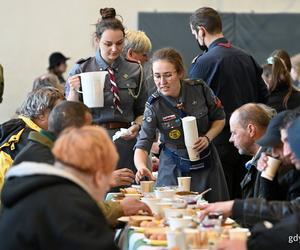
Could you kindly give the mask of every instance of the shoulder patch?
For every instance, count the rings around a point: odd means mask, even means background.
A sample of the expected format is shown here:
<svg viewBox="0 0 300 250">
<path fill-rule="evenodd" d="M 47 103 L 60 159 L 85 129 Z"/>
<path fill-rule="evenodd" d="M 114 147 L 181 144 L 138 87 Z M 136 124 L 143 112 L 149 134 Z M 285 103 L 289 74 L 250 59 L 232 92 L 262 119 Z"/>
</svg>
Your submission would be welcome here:
<svg viewBox="0 0 300 250">
<path fill-rule="evenodd" d="M 159 98 L 159 94 L 157 90 L 156 92 L 155 92 L 149 96 L 148 101 L 147 99 L 146 105 L 151 105 Z"/>
<path fill-rule="evenodd" d="M 185 79 L 182 81 L 186 84 L 191 85 L 198 85 L 205 84 L 205 82 L 201 79 Z"/>
<path fill-rule="evenodd" d="M 75 63 L 80 64 L 81 64 L 90 59 L 92 57 L 88 57 L 86 58 L 82 58 L 80 59 Z"/>
</svg>

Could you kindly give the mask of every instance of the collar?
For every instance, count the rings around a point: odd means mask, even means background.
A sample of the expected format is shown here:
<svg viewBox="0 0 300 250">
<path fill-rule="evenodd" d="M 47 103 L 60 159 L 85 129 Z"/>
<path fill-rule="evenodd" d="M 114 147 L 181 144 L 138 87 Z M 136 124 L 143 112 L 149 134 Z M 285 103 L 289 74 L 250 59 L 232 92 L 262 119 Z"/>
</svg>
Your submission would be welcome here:
<svg viewBox="0 0 300 250">
<path fill-rule="evenodd" d="M 52 148 L 56 139 L 56 137 L 50 132 L 43 130 L 39 131 L 41 132 L 31 131 L 29 134 L 28 138 L 29 140 L 37 142 L 46 146 L 50 149 Z"/>
<path fill-rule="evenodd" d="M 43 129 L 40 131 L 41 134 L 46 137 L 50 140 L 54 142 L 57 138 L 55 134 L 49 131 L 47 131 Z"/>
<path fill-rule="evenodd" d="M 44 175 L 55 176 L 63 178 L 68 180 L 78 185 L 79 186 L 89 194 L 93 198 L 88 187 L 81 179 L 71 172 L 68 171 L 64 169 L 64 165 L 56 161 L 54 165 L 47 164 L 45 163 L 27 162 L 23 162 L 9 169 L 5 177 L 6 180 L 10 178 L 16 177 L 20 177 L 38 175 Z"/>
<path fill-rule="evenodd" d="M 185 88 L 183 82 L 181 81 L 180 87 L 181 85 L 179 96 L 180 97 L 176 98 L 168 96 L 164 96 L 162 93 L 158 92 L 161 97 L 166 100 L 169 104 L 170 105 L 175 108 L 176 108 L 176 105 L 182 103 L 184 104 L 185 102 Z"/>
<path fill-rule="evenodd" d="M 213 41 L 208 48 L 208 50 L 209 50 L 215 47 L 220 43 L 226 43 L 224 44 L 228 43 L 228 40 L 224 37 L 220 38 L 219 38 Z"/>
<path fill-rule="evenodd" d="M 245 163 L 245 168 L 249 171 L 253 165 L 252 159 L 250 160 L 249 161 Z"/>
<path fill-rule="evenodd" d="M 110 67 L 106 61 L 102 58 L 100 51 L 100 49 L 97 49 L 95 57 L 96 59 L 97 64 L 99 65 L 100 71 L 104 71 L 108 68 Z M 113 63 L 111 66 L 112 69 L 116 72 L 118 71 L 119 67 L 119 66 L 124 60 L 125 59 L 121 57 L 123 56 L 119 56 Z"/>
<path fill-rule="evenodd" d="M 29 118 L 22 115 L 19 115 L 18 118 L 22 119 L 26 124 L 27 126 L 33 130 L 34 130 L 38 132 L 42 131 L 40 130 L 42 129 Z"/>
</svg>

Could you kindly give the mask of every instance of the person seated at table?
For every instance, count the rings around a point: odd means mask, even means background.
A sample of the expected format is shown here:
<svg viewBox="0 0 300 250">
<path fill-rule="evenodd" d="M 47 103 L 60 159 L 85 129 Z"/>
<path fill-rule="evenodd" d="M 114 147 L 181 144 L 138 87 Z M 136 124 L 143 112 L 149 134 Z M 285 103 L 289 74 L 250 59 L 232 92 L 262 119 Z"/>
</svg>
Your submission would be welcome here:
<svg viewBox="0 0 300 250">
<path fill-rule="evenodd" d="M 71 127 L 81 127 L 85 125 L 91 125 L 92 121 L 92 117 L 90 109 L 84 104 L 80 102 L 63 101 L 54 108 L 50 113 L 48 119 L 48 130 L 42 130 L 39 132 L 33 131 L 29 133 L 28 139 L 28 143 L 17 155 L 14 162 L 14 166 L 25 161 L 34 162 L 41 162 L 53 165 L 55 161 L 54 156 L 51 151 L 52 148 L 56 139 L 64 129 Z M 125 198 L 122 202 L 100 201 L 98 203 L 108 221 L 112 226 L 116 225 L 118 218 L 124 215 L 132 215 L 136 214 L 140 211 L 144 211 L 151 214 L 150 208 L 144 203 L 132 198 Z M 134 179 L 134 175 L 131 170 L 124 168 L 124 169 L 113 170 L 111 186 L 130 185 Z"/>
<path fill-rule="evenodd" d="M 260 158 L 257 163 L 257 168 L 259 171 L 263 171 L 267 168 L 268 164 L 269 155 L 276 159 L 281 161 L 280 165 L 273 180 L 261 177 L 263 183 L 262 188 L 263 188 L 262 193 L 264 193 L 263 197 L 269 200 L 293 200 L 298 197 L 300 197 L 300 171 L 297 171 L 289 158 L 283 155 L 283 144 L 281 141 L 280 128 L 284 122 L 284 118 L 295 111 L 283 111 L 271 119 L 266 132 L 256 143 L 262 147 L 267 147 L 270 152 L 266 153 L 262 153 Z"/>
<path fill-rule="evenodd" d="M 264 199 L 255 198 L 257 199 L 248 199 L 240 200 L 238 199 L 230 201 L 213 203 L 206 205 L 202 206 L 203 217 L 210 212 L 218 211 L 223 213 L 225 217 L 229 216 L 236 221 L 241 224 L 248 227 L 253 225 L 264 220 L 268 220 L 272 223 L 278 223 L 281 219 L 286 217 L 292 214 L 300 213 L 300 195 L 293 200 L 289 201 L 267 201 Z M 294 153 L 290 150 L 289 141 L 291 138 L 287 138 L 287 130 L 290 124 L 294 122 L 300 115 L 299 108 L 298 110 L 292 111 L 286 114 L 284 118 L 280 128 L 281 140 L 283 144 L 283 157 L 287 157 L 295 167 L 295 169 L 300 173 L 300 161 L 296 158 Z M 293 136 L 297 137 L 296 135 Z"/>
<path fill-rule="evenodd" d="M 151 172 L 147 167 L 147 157 L 156 136 L 156 130 L 158 129 L 161 135 L 160 141 L 162 149 L 160 153 L 157 186 L 163 186 L 178 185 L 177 177 L 184 176 L 191 176 L 191 190 L 201 192 L 209 187 L 213 189 L 204 197 L 209 201 L 214 201 L 225 200 L 229 198 L 225 177 L 217 152 L 212 141 L 223 129 L 225 122 L 225 114 L 221 103 L 208 86 L 201 80 L 184 80 L 185 72 L 181 55 L 175 50 L 171 48 L 164 48 L 155 52 L 152 59 L 152 65 L 154 80 L 158 90 L 148 99 L 144 113 L 144 121 L 135 146 L 134 160 L 137 169 L 136 180 L 138 182 L 144 177 L 154 178 Z M 200 160 L 194 162 L 190 161 L 185 143 L 181 118 L 186 116 L 195 116 L 199 135 L 192 148 L 200 155 Z"/>
<path fill-rule="evenodd" d="M 260 175 L 256 169 L 257 161 L 261 152 L 260 147 L 256 142 L 265 132 L 271 118 L 273 111 L 264 105 L 252 103 L 248 103 L 235 110 L 232 114 L 229 121 L 231 134 L 229 141 L 233 143 L 238 150 L 239 154 L 253 156 L 251 160 L 247 162 L 245 166 L 247 170 L 247 172 L 243 179 L 241 183 L 242 195 L 243 198 L 256 197 L 262 197 L 260 186 Z"/>
<path fill-rule="evenodd" d="M 9 120 L 0 125 L 0 151 L 1 155 L 0 160 L 0 191 L 4 181 L 4 176 L 7 170 L 13 163 L 16 156 L 27 143 L 28 134 L 32 131 L 40 131 L 42 128 L 47 130 L 48 124 L 48 117 L 49 113 L 54 107 L 56 105 L 64 99 L 64 95 L 57 89 L 52 87 L 43 87 L 45 88 L 36 89 L 30 92 L 27 96 L 26 100 L 22 103 L 21 108 L 17 111 L 18 117 Z"/>
<path fill-rule="evenodd" d="M 300 216 L 300 212 L 299 210 L 292 215 L 280 220 L 280 222 L 274 225 L 269 222 L 265 222 L 256 225 L 253 229 L 249 238 L 247 239 L 223 240 L 218 244 L 217 249 L 228 250 L 247 250 L 261 249 L 265 250 L 282 249 L 286 250 L 295 249 L 299 249 Z M 284 146 L 284 154 L 290 158 L 298 170 L 300 170 L 300 118 L 298 118 L 290 125 L 289 123 L 285 128 L 281 130 L 281 136 Z"/>
<path fill-rule="evenodd" d="M 104 216 L 97 204 L 109 189 L 113 171 L 118 161 L 118 154 L 106 131 L 102 128 L 94 126 L 86 126 L 79 128 L 69 129 L 61 134 L 55 143 L 52 151 L 57 161 L 53 166 L 44 163 L 24 162 L 11 168 L 7 174 L 1 197 L 2 209 L 0 217 L 0 240 L 2 249 L 80 249 L 105 249 L 110 250 L 117 249 L 114 243 L 114 234 L 107 224 Z"/>
</svg>

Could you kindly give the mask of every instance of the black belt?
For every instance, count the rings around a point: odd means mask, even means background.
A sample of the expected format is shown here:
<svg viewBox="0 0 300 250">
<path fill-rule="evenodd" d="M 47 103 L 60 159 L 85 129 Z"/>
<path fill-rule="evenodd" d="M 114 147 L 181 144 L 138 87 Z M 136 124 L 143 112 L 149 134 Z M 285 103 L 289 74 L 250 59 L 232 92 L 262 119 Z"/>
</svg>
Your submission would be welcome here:
<svg viewBox="0 0 300 250">
<path fill-rule="evenodd" d="M 107 129 L 113 129 L 128 128 L 130 127 L 130 123 L 124 122 L 110 122 L 106 123 L 102 123 L 99 125 Z"/>
<path fill-rule="evenodd" d="M 172 144 L 166 143 L 165 142 L 165 146 L 172 149 L 186 149 L 186 146 L 181 144 L 181 145 Z"/>
</svg>

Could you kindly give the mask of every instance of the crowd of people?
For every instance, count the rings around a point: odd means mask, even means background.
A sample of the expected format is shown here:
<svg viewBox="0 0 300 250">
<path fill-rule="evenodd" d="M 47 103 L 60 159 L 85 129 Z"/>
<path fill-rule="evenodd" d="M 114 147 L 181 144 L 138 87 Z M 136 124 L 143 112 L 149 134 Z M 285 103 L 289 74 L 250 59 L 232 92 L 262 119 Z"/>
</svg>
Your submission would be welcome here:
<svg viewBox="0 0 300 250">
<path fill-rule="evenodd" d="M 70 71 L 66 81 L 63 75 L 66 71 L 69 58 L 58 52 L 52 53 L 49 58 L 48 72 L 34 80 L 32 90 L 10 120 L 0 125 L 0 187 L 1 191 L 0 212 L 0 249 L 118 249 L 114 239 L 114 230 L 118 225 L 117 219 L 124 215 L 134 215 L 141 211 L 151 215 L 151 210 L 145 203 L 133 198 L 125 198 L 122 202 L 104 201 L 105 194 L 147 179 L 156 181 L 156 186 L 177 186 L 177 177 L 191 176 L 191 190 L 200 192 L 208 188 L 213 188 L 205 197 L 209 204 L 201 206 L 203 217 L 212 212 L 222 212 L 225 217 L 229 216 L 242 225 L 251 228 L 251 236 L 246 240 L 221 240 L 217 249 L 297 249 L 298 242 L 289 242 L 289 237 L 300 234 L 300 125 L 299 56 L 290 57 L 286 51 L 280 49 L 273 52 L 262 67 L 249 54 L 233 45 L 223 35 L 221 17 L 217 11 L 208 7 L 201 7 L 190 16 L 190 29 L 202 51 L 192 62 L 187 73 L 180 53 L 172 48 L 160 48 L 150 57 L 152 46 L 149 37 L 142 31 L 126 30 L 114 8 L 99 9 L 101 16 L 96 25 L 95 36 L 96 51 L 93 57 L 79 59 Z M 103 93 L 104 106 L 89 108 L 84 104 L 80 73 L 106 71 Z M 185 143 L 182 119 L 188 116 L 195 116 L 199 134 L 192 148 L 201 158 L 191 162 Z M 270 155 L 282 162 L 274 178 L 267 178 L 262 174 L 267 167 Z M 129 132 L 113 142 L 112 137 L 122 128 Z M 159 173 L 154 177 L 151 158 L 154 153 Z M 2 66 L 0 84 L 4 85 Z M 2 88 L 0 95 L 2 101 Z"/>
</svg>

